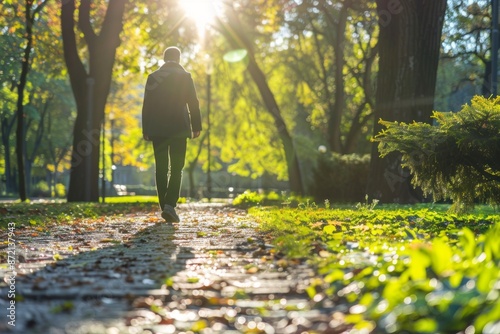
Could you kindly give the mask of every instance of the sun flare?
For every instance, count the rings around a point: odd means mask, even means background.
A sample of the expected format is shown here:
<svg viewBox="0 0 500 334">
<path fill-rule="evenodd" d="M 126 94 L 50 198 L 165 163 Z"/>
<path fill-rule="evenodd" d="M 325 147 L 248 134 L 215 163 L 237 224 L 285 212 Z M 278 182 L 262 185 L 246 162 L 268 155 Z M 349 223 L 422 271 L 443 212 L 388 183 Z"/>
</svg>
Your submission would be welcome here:
<svg viewBox="0 0 500 334">
<path fill-rule="evenodd" d="M 200 32 L 213 23 L 220 9 L 220 2 L 216 0 L 179 0 L 179 4 L 185 13 L 186 17 L 192 19 L 196 24 Z"/>
</svg>

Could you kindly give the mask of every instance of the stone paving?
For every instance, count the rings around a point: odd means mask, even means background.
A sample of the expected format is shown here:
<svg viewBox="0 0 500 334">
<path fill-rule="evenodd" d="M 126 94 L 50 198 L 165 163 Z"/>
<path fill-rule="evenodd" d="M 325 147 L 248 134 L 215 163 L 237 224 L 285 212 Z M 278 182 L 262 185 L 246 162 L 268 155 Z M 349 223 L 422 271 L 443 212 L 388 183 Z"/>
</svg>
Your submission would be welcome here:
<svg viewBox="0 0 500 334">
<path fill-rule="evenodd" d="M 5 264 L 0 266 L 0 275 L 5 278 L 0 287 L 0 333 L 84 334 L 165 333 L 347 333 L 349 328 L 343 325 L 342 316 L 347 310 L 318 294 L 311 300 L 305 290 L 315 275 L 313 270 L 300 261 L 291 261 L 281 258 L 256 230 L 256 225 L 243 211 L 226 206 L 185 204 L 178 209 L 182 222 L 178 224 L 167 224 L 156 214 L 137 213 L 101 220 L 83 220 L 70 225 L 54 225 L 48 234 L 31 228 L 16 234 L 16 295 L 21 298 L 16 301 L 16 327 L 8 325 L 7 309 L 9 305 L 7 279 L 10 274 Z"/>
</svg>

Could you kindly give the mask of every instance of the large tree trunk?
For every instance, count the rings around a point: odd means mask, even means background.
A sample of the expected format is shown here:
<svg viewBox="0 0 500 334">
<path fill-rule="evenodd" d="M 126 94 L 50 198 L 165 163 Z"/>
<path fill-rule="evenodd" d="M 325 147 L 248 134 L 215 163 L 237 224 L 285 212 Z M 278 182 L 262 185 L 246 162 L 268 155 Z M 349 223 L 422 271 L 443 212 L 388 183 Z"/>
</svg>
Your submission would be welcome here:
<svg viewBox="0 0 500 334">
<path fill-rule="evenodd" d="M 254 59 L 251 53 L 249 59 L 248 69 L 261 94 L 264 103 L 273 117 L 275 125 L 278 131 L 279 136 L 283 145 L 288 171 L 289 182 L 290 190 L 294 193 L 302 195 L 304 194 L 302 179 L 299 162 L 295 149 L 294 143 L 292 138 L 281 115 L 279 107 L 275 99 L 273 94 L 268 85 L 264 74 Z"/>
<path fill-rule="evenodd" d="M 75 0 L 68 0 L 63 2 L 61 13 L 61 19 L 64 55 L 77 108 L 77 116 L 74 127 L 70 182 L 67 199 L 71 202 L 80 201 L 99 201 L 98 183 L 99 173 L 100 126 L 103 120 L 106 101 L 110 88 L 112 71 L 115 58 L 116 50 L 120 43 L 119 35 L 122 30 L 122 21 L 126 0 L 110 0 L 99 36 L 95 33 L 91 24 L 90 13 L 91 0 L 81 0 L 78 15 L 78 24 L 88 47 L 88 73 L 79 57 L 75 33 Z"/>
<path fill-rule="evenodd" d="M 281 114 L 280 109 L 272 92 L 266 80 L 265 75 L 257 63 L 255 57 L 252 44 L 248 39 L 245 32 L 241 29 L 241 22 L 238 20 L 234 11 L 228 10 L 229 25 L 221 23 L 221 31 L 226 39 L 236 48 L 243 48 L 247 50 L 248 54 L 248 64 L 247 68 L 251 76 L 259 91 L 266 108 L 273 118 L 279 136 L 283 146 L 287 165 L 290 191 L 303 196 L 304 191 L 299 161 L 296 152 L 294 143 Z"/>
<path fill-rule="evenodd" d="M 441 41 L 441 35 L 446 7 L 446 0 L 377 0 L 379 16 L 380 35 L 379 40 L 379 71 L 377 81 L 375 120 L 383 119 L 389 121 L 412 122 L 430 122 L 433 108 L 436 77 Z M 377 198 L 386 203 L 392 202 L 409 203 L 422 200 L 420 193 L 414 191 L 410 183 L 411 179 L 409 172 L 401 167 L 401 158 L 399 154 L 390 155 L 383 159 L 379 157 L 377 146 L 373 145 L 368 193 L 373 198 Z M 379 123 L 374 126 L 374 134 L 378 133 L 383 129 Z"/>
</svg>

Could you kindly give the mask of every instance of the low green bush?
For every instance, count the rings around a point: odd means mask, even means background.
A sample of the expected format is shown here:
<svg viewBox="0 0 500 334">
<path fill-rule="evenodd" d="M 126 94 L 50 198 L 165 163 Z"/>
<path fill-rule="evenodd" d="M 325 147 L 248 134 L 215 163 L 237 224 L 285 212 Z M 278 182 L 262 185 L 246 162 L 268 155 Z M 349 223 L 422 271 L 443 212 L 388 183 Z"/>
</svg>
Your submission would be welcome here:
<svg viewBox="0 0 500 334">
<path fill-rule="evenodd" d="M 437 125 L 415 122 L 410 124 L 380 121 L 387 129 L 378 134 L 373 140 L 379 142 L 378 148 L 382 157 L 393 152 L 399 152 L 402 156 L 402 165 L 408 168 L 413 176 L 412 183 L 423 190 L 425 194 L 432 195 L 436 201 L 444 199 L 451 199 L 455 202 L 452 209 L 458 212 L 464 212 L 472 208 L 476 202 L 500 205 L 500 97 L 487 99 L 480 96 L 476 96 L 458 112 L 434 112 L 433 116 Z"/>
<path fill-rule="evenodd" d="M 299 203 L 305 203 L 310 201 L 310 198 L 305 198 L 293 195 L 288 195 L 285 193 L 279 194 L 273 191 L 267 192 L 259 192 L 247 190 L 245 192 L 235 197 L 232 203 L 234 206 L 241 207 L 264 206 L 292 206 L 294 207 L 299 205 Z"/>
<path fill-rule="evenodd" d="M 370 155 L 360 155 L 356 154 L 342 155 L 335 153 L 325 153 L 320 155 L 317 166 L 314 170 L 314 176 L 311 191 L 316 201 L 321 202 L 327 199 L 332 202 L 353 203 L 362 201 L 365 197 L 369 171 L 370 159 Z"/>
<path fill-rule="evenodd" d="M 31 196 L 36 197 L 50 197 L 51 195 L 49 186 L 47 182 L 42 180 L 43 181 L 40 181 L 32 187 Z"/>
<path fill-rule="evenodd" d="M 65 198 L 66 196 L 66 188 L 64 184 L 60 183 L 57 183 L 55 187 L 55 196 L 59 198 Z"/>
</svg>

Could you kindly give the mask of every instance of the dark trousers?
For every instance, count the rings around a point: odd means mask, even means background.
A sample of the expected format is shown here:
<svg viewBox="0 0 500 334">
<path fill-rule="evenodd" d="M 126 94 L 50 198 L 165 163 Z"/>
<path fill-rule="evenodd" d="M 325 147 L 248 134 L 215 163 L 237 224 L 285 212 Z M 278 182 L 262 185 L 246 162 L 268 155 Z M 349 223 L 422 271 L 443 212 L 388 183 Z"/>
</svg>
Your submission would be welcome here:
<svg viewBox="0 0 500 334">
<path fill-rule="evenodd" d="M 166 204 L 168 204 L 175 208 L 179 197 L 182 178 L 182 171 L 184 166 L 186 153 L 186 138 L 170 138 L 168 139 L 153 139 L 153 143 L 156 171 L 156 184 L 159 203 L 162 210 Z"/>
</svg>

